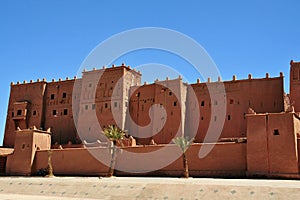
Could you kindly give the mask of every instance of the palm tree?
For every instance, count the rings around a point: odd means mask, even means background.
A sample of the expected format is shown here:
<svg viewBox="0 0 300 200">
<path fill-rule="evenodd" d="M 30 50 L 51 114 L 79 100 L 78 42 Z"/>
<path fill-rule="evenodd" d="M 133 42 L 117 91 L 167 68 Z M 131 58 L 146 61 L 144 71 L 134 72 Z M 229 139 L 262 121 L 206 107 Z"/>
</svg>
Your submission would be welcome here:
<svg viewBox="0 0 300 200">
<path fill-rule="evenodd" d="M 190 139 L 192 140 L 187 140 L 189 139 L 183 136 L 180 137 L 177 137 L 172 140 L 181 150 L 183 153 L 183 159 L 184 173 L 184 177 L 187 178 L 189 177 L 189 174 L 188 165 L 186 153 L 187 149 L 191 146 L 194 140 L 194 138 Z"/>
<path fill-rule="evenodd" d="M 107 176 L 109 177 L 113 176 L 115 167 L 117 153 L 116 155 L 116 149 L 117 141 L 121 143 L 122 145 L 122 141 L 120 141 L 124 138 L 126 131 L 124 130 L 119 129 L 118 127 L 113 125 L 109 125 L 108 127 L 103 130 L 103 134 L 111 141 L 110 154 L 111 152 L 111 161 L 109 169 L 108 174 Z"/>
</svg>

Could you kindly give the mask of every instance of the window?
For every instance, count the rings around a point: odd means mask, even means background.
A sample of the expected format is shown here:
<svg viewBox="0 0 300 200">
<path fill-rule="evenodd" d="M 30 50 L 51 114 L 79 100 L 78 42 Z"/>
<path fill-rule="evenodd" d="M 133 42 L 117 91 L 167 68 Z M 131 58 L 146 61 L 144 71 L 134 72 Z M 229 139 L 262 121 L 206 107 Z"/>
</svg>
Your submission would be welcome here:
<svg viewBox="0 0 300 200">
<path fill-rule="evenodd" d="M 205 102 L 203 100 L 201 103 L 202 108 L 205 104 Z"/>
<path fill-rule="evenodd" d="M 96 106 L 95 104 L 92 104 L 92 110 L 95 110 Z"/>
<path fill-rule="evenodd" d="M 201 120 L 204 120 L 204 117 L 202 115 Z"/>
<path fill-rule="evenodd" d="M 38 111 L 33 111 L 33 116 L 36 116 L 37 112 Z"/>
<path fill-rule="evenodd" d="M 85 105 L 85 110 L 88 110 L 88 105 Z"/>
<path fill-rule="evenodd" d="M 52 113 L 53 116 L 56 116 L 57 115 L 57 111 L 55 110 L 53 110 Z"/>
<path fill-rule="evenodd" d="M 12 112 L 12 117 L 14 117 L 14 112 Z"/>
<path fill-rule="evenodd" d="M 217 121 L 217 116 L 214 116 L 214 121 Z"/>
<path fill-rule="evenodd" d="M 218 103 L 215 99 L 214 104 L 214 105 L 218 105 Z"/>
<path fill-rule="evenodd" d="M 116 102 L 114 102 L 114 107 L 117 107 L 118 105 L 118 103 Z"/>
<path fill-rule="evenodd" d="M 279 132 L 279 130 L 278 129 L 274 129 L 273 134 L 274 135 L 280 135 Z"/>
<path fill-rule="evenodd" d="M 231 116 L 229 114 L 227 117 L 228 120 L 231 120 Z"/>
<path fill-rule="evenodd" d="M 169 96 L 173 95 L 172 94 L 171 90 L 169 93 Z"/>
<path fill-rule="evenodd" d="M 108 108 L 108 104 L 106 102 L 105 104 L 105 108 Z"/>
<path fill-rule="evenodd" d="M 92 84 L 90 82 L 89 87 L 92 87 Z"/>
<path fill-rule="evenodd" d="M 232 104 L 234 103 L 234 100 L 232 99 L 230 99 L 229 103 Z"/>
<path fill-rule="evenodd" d="M 52 101 L 55 97 L 55 94 L 51 94 L 50 98 Z"/>
<path fill-rule="evenodd" d="M 177 101 L 175 101 L 174 104 L 174 106 L 177 106 Z"/>
<path fill-rule="evenodd" d="M 65 93 L 63 93 L 62 98 L 66 98 L 67 96 L 67 94 Z"/>
<path fill-rule="evenodd" d="M 68 109 L 64 109 L 64 115 L 68 115 Z"/>
<path fill-rule="evenodd" d="M 17 110 L 17 114 L 18 116 L 22 115 L 22 110 Z"/>
</svg>

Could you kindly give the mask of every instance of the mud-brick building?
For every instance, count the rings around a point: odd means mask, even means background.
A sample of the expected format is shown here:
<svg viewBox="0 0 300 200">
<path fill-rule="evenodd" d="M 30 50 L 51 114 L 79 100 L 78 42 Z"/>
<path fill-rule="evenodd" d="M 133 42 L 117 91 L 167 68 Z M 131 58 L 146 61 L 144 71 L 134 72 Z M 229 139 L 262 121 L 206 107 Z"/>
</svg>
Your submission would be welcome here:
<svg viewBox="0 0 300 200">
<path fill-rule="evenodd" d="M 235 76 L 229 81 L 218 80 L 214 82 L 209 79 L 205 84 L 198 81 L 192 84 L 184 83 L 180 77 L 174 79 L 158 80 L 150 84 L 141 84 L 141 73 L 134 70 L 124 64 L 107 68 L 84 71 L 81 78 L 53 80 L 49 82 L 42 80 L 12 83 L 7 115 L 5 132 L 3 144 L 4 148 L 0 149 L 0 174 L 23 175 L 35 174 L 41 169 L 47 167 L 48 151 L 52 148 L 52 160 L 55 174 L 70 175 L 102 175 L 107 173 L 110 156 L 105 138 L 101 131 L 109 125 L 115 125 L 122 129 L 126 129 L 129 141 L 117 158 L 116 167 L 123 170 L 116 171 L 117 175 L 131 175 L 137 173 L 152 176 L 180 176 L 183 167 L 181 157 L 154 171 L 142 173 L 151 166 L 151 161 L 163 161 L 169 158 L 167 154 L 151 158 L 144 156 L 137 159 L 131 154 L 127 155 L 124 151 L 138 155 L 158 151 L 165 148 L 169 152 L 177 152 L 178 148 L 171 142 L 174 137 L 180 136 L 195 137 L 195 143 L 187 151 L 191 176 L 252 177 L 256 176 L 300 178 L 300 114 L 300 62 L 290 61 L 290 94 L 284 94 L 284 77 L 281 72 L 278 77 L 270 77 L 268 72 L 264 78 L 254 78 L 249 74 L 247 79 L 238 80 Z M 212 148 L 204 157 L 198 156 L 202 148 Z"/>
</svg>

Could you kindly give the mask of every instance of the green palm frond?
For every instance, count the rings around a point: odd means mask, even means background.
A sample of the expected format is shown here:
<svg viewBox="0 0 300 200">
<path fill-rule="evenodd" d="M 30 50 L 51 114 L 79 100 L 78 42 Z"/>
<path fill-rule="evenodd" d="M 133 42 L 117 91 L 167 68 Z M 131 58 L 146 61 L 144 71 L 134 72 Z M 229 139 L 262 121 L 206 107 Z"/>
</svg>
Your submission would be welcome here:
<svg viewBox="0 0 300 200">
<path fill-rule="evenodd" d="M 114 141 L 118 141 L 123 139 L 125 135 L 126 131 L 124 130 L 119 129 L 118 127 L 113 125 L 109 125 L 108 127 L 103 130 L 103 133 L 109 140 Z"/>
<path fill-rule="evenodd" d="M 182 151 L 184 153 L 186 152 L 189 147 L 193 144 L 194 138 L 193 138 L 190 140 L 187 138 L 183 136 L 179 137 L 177 137 L 172 140 Z"/>
</svg>

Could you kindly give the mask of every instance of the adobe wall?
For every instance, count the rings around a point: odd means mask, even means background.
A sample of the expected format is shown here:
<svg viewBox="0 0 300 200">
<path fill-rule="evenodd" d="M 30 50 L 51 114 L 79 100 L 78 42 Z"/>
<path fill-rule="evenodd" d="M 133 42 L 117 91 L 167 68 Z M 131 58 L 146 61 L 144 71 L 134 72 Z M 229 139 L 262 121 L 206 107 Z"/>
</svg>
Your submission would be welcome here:
<svg viewBox="0 0 300 200">
<path fill-rule="evenodd" d="M 300 62 L 295 62 L 292 60 L 291 59 L 290 66 L 290 100 L 292 104 L 294 107 L 295 111 L 299 112 L 300 110 L 300 100 L 299 102 L 300 96 Z"/>
<path fill-rule="evenodd" d="M 241 177 L 245 175 L 246 167 L 246 143 L 217 143 L 206 157 L 202 159 L 199 158 L 199 150 L 205 145 L 213 145 L 211 144 L 193 144 L 187 151 L 188 164 L 190 173 L 191 176 L 210 177 Z M 153 162 L 160 162 L 159 159 L 168 159 L 168 153 L 173 155 L 181 153 L 176 145 L 169 145 L 166 147 L 163 145 L 156 145 L 158 146 L 136 147 L 125 148 L 123 151 L 127 150 L 134 153 L 145 153 L 158 150 L 161 148 L 166 148 L 162 154 L 162 157 L 147 159 L 147 156 L 136 159 L 119 155 L 117 161 L 117 166 L 122 166 L 122 168 L 129 172 L 132 171 L 142 173 L 139 175 L 162 176 L 182 176 L 183 168 L 183 162 L 181 156 L 173 162 L 159 170 L 148 173 L 143 173 L 143 171 L 149 169 L 149 168 Z M 126 173 L 117 171 L 116 175 L 129 175 Z M 135 176 L 140 174 L 134 174 Z"/>
<path fill-rule="evenodd" d="M 223 144 L 216 144 L 212 151 L 203 159 L 199 159 L 198 154 L 202 144 L 194 144 L 187 152 L 190 172 L 192 176 L 214 176 L 218 177 L 223 176 L 243 176 L 246 169 L 246 144 L 242 143 L 227 143 Z M 99 162 L 91 155 L 87 149 L 66 149 L 64 150 L 53 150 L 52 159 L 54 174 L 61 175 L 105 175 L 108 171 L 108 167 Z M 149 159 L 145 156 L 139 156 L 139 159 L 130 158 L 119 152 L 117 156 L 116 167 L 120 166 L 128 172 L 124 172 L 116 171 L 116 175 L 133 175 L 129 171 L 136 172 L 142 172 L 148 169 L 152 162 L 168 158 L 163 156 Z M 157 175 L 182 176 L 183 166 L 181 157 L 174 162 L 160 170 L 154 172 L 141 174 L 139 175 Z M 37 172 L 39 169 L 47 167 L 47 151 L 37 151 L 33 167 L 33 172 Z M 138 147 L 128 147 L 123 149 L 123 152 L 128 151 L 139 154 L 158 150 L 165 146 L 161 145 L 156 146 Z M 92 148 L 89 150 L 98 155 L 101 160 L 105 160 L 109 164 L 110 158 L 107 148 Z M 180 151 L 176 145 L 170 145 L 166 147 L 166 152 L 173 153 L 175 152 L 180 153 Z"/>
<path fill-rule="evenodd" d="M 3 144 L 4 147 L 14 147 L 15 131 L 19 126 L 21 129 L 25 129 L 34 126 L 38 127 L 36 128 L 44 127 L 44 115 L 43 98 L 45 91 L 46 86 L 46 82 L 38 80 L 37 82 L 33 82 L 27 83 L 25 82 L 21 84 L 19 82 L 16 84 L 12 83 L 11 88 L 6 121 L 4 137 Z"/>
<path fill-rule="evenodd" d="M 105 138 L 101 137 L 101 130 L 109 125 L 118 125 L 122 129 L 124 129 L 125 123 L 126 112 L 128 104 L 128 94 L 130 86 L 139 85 L 141 73 L 132 70 L 124 65 L 123 66 L 91 71 L 83 73 L 81 93 L 80 102 L 80 106 L 78 122 L 78 130 L 80 133 L 82 139 L 92 143 L 98 139 L 105 140 Z"/>
<path fill-rule="evenodd" d="M 8 155 L 7 159 L 6 170 L 6 174 L 11 175 L 31 175 L 31 169 L 36 153 L 36 151 L 41 150 L 46 150 L 50 149 L 51 139 L 49 132 L 42 131 L 34 129 L 27 129 L 25 130 L 16 131 L 16 138 L 14 146 L 14 151 L 12 155 Z"/>
<path fill-rule="evenodd" d="M 243 80 L 235 80 L 223 82 L 226 93 L 226 113 L 224 126 L 220 138 L 242 137 L 246 137 L 246 121 L 245 114 L 248 112 L 248 108 L 252 108 L 256 113 L 275 113 L 284 111 L 284 105 L 283 98 L 284 94 L 283 85 L 283 77 L 282 73 L 280 77 L 272 78 L 267 77 L 262 79 L 253 79 L 249 74 L 249 79 Z M 216 101 L 212 102 L 210 96 L 220 94 L 221 83 L 215 82 L 213 83 L 202 83 L 192 84 L 193 91 L 189 90 L 188 95 L 191 95 L 194 90 L 198 101 L 200 116 L 199 124 L 195 124 L 193 120 L 187 120 L 187 123 L 190 122 L 187 127 L 195 127 L 199 126 L 197 131 L 196 142 L 202 142 L 207 132 L 210 122 L 214 123 L 218 123 L 219 116 L 215 115 L 213 117 L 211 112 L 212 106 L 216 106 L 216 109 L 222 109 L 224 101 L 220 102 Z M 188 104 L 187 113 L 192 113 L 195 108 L 196 110 L 196 103 L 191 100 Z"/>
<path fill-rule="evenodd" d="M 157 81 L 153 84 L 145 84 L 139 87 L 132 87 L 130 90 L 129 112 L 127 116 L 127 124 L 126 129 L 128 129 L 128 133 L 136 138 L 138 144 L 150 144 L 151 138 L 158 144 L 168 144 L 174 137 L 183 135 L 185 122 L 186 106 L 186 85 L 182 83 L 181 77 L 173 80 Z"/>
<path fill-rule="evenodd" d="M 62 149 L 64 150 L 53 149 L 52 152 L 53 152 L 51 157 L 53 170 L 55 175 L 77 175 L 88 176 L 90 175 L 97 176 L 101 175 L 102 176 L 106 175 L 108 171 L 108 167 L 104 165 L 91 155 L 87 149 L 77 148 L 75 149 Z M 35 157 L 32 169 L 33 174 L 37 173 L 40 169 L 47 168 L 48 162 L 48 151 L 38 151 Z M 104 148 L 100 149 L 101 148 L 95 148 L 96 153 L 101 157 L 101 160 L 106 160 L 110 159 L 110 155 L 108 149 Z M 89 150 L 92 151 L 94 150 Z"/>
<path fill-rule="evenodd" d="M 248 175 L 256 175 L 267 174 L 270 176 L 278 176 L 299 177 L 299 166 L 298 151 L 297 136 L 295 129 L 299 129 L 299 118 L 293 113 L 274 113 L 270 114 L 255 114 L 247 115 L 247 129 L 248 133 L 247 140 L 247 157 Z"/>
<path fill-rule="evenodd" d="M 72 93 L 74 85 L 75 79 L 71 80 L 63 80 L 65 81 L 60 80 L 57 82 L 53 80 L 51 83 L 47 83 L 46 92 L 44 97 L 45 107 L 45 129 L 51 128 L 52 136 L 51 140 L 53 144 L 57 143 L 58 144 L 68 144 L 69 141 L 73 143 L 73 144 L 80 143 L 75 126 L 72 108 Z"/>
</svg>

